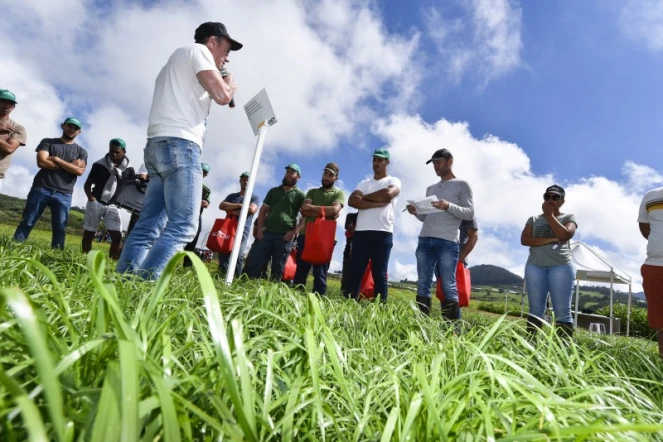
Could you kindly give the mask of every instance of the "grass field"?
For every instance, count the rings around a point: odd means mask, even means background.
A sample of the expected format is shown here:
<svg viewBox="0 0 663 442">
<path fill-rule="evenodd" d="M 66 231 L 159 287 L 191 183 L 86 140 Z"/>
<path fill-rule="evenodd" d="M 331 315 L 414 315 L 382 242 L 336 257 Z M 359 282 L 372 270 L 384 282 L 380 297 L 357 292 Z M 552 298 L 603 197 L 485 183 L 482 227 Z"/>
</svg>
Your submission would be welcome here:
<svg viewBox="0 0 663 442">
<path fill-rule="evenodd" d="M 84 257 L 75 246 L 63 252 L 48 250 L 49 238 L 34 237 L 31 244 L 19 245 L 0 235 L 0 295 L 0 440 L 114 441 L 247 440 L 367 441 L 410 440 L 484 441 L 566 440 L 627 441 L 663 440 L 663 366 L 651 341 L 578 333 L 570 343 L 560 339 L 549 329 L 535 340 L 525 337 L 522 321 L 465 309 L 462 331 L 459 335 L 437 315 L 422 318 L 412 301 L 412 291 L 391 290 L 389 304 L 355 303 L 340 298 L 336 280 L 326 300 L 265 281 L 241 281 L 228 288 L 197 259 L 189 272 L 178 266 L 183 255 L 177 255 L 157 284 L 118 276 L 105 261 L 105 251 Z"/>
</svg>

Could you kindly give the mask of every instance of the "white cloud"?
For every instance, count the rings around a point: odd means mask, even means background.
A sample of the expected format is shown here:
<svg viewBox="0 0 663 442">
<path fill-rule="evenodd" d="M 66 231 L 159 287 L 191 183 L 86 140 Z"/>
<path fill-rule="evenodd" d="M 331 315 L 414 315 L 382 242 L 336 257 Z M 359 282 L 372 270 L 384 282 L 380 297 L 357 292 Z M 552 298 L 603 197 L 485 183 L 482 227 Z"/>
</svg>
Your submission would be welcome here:
<svg viewBox="0 0 663 442">
<path fill-rule="evenodd" d="M 389 279 L 393 281 L 400 281 L 406 279 L 409 281 L 417 281 L 417 268 L 416 264 L 406 264 L 402 263 L 399 259 L 395 259 L 393 265 L 394 271 L 393 276 L 389 274 Z"/>
<path fill-rule="evenodd" d="M 460 17 L 447 17 L 440 8 L 432 8 L 425 11 L 428 35 L 437 46 L 441 58 L 439 62 L 442 69 L 446 70 L 452 80 L 459 83 L 466 75 L 474 78 L 484 85 L 493 79 L 497 78 L 522 65 L 521 53 L 523 47 L 521 34 L 522 30 L 522 12 L 516 0 L 471 0 L 459 3 L 463 12 Z"/>
<path fill-rule="evenodd" d="M 663 49 L 663 2 L 659 0 L 631 0 L 622 8 L 618 21 L 619 25 L 623 33 L 632 40 L 643 45 L 648 49 L 655 52 Z"/>
<path fill-rule="evenodd" d="M 211 165 L 212 173 L 207 181 L 215 195 L 224 195 L 237 186 L 237 176 L 250 168 L 255 141 L 241 106 L 263 87 L 267 88 L 279 122 L 270 129 L 257 179 L 257 185 L 278 184 L 282 173 L 281 158 L 294 158 L 334 150 L 341 138 L 355 135 L 355 129 L 375 117 L 375 102 L 383 113 L 397 105 L 406 105 L 417 85 L 416 66 L 412 59 L 418 43 L 418 34 L 398 35 L 389 33 L 372 3 L 347 0 L 307 3 L 280 1 L 224 2 L 222 19 L 234 37 L 245 44 L 244 50 L 231 54 L 230 69 L 235 75 L 238 86 L 236 110 L 213 105 L 202 159 Z M 12 116 L 27 128 L 29 144 L 14 155 L 12 167 L 24 167 L 33 175 L 37 171 L 33 149 L 40 138 L 60 136 L 59 124 L 66 115 L 73 113 L 83 121 L 83 132 L 78 141 L 90 152 L 90 163 L 104 155 L 109 138 L 120 137 L 128 142 L 128 154 L 136 166 L 140 165 L 154 81 L 157 74 L 175 48 L 192 42 L 195 28 L 204 21 L 219 19 L 219 1 L 200 0 L 183 4 L 160 2 L 150 6 L 116 1 L 102 6 L 82 0 L 64 0 L 57 4 L 41 0 L 29 0 L 8 5 L 3 11 L 5 18 L 13 23 L 15 32 L 0 35 L 0 49 L 3 53 L 2 86 L 16 93 L 20 103 Z M 214 218 L 224 215 L 216 209 L 205 211 L 204 228 L 209 230 Z M 85 204 L 81 178 L 74 193 L 74 205 Z M 77 23 L 64 28 L 50 25 L 55 22 Z"/>
</svg>

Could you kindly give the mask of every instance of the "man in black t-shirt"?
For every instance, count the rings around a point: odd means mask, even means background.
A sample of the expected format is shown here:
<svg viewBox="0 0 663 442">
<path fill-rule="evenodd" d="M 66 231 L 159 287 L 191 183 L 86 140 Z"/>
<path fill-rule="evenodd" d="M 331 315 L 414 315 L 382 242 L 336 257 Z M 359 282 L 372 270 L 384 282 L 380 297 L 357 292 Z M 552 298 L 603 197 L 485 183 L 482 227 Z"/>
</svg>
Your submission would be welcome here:
<svg viewBox="0 0 663 442">
<path fill-rule="evenodd" d="M 36 149 L 37 155 L 37 165 L 40 169 L 34 179 L 32 187 L 28 195 L 22 219 L 15 232 L 14 239 L 19 242 L 25 241 L 46 207 L 50 207 L 52 222 L 52 248 L 64 249 L 65 234 L 74 186 L 78 177 L 84 173 L 88 155 L 86 150 L 74 142 L 75 138 L 81 133 L 81 124 L 79 120 L 70 117 L 66 119 L 61 126 L 63 133 L 61 138 L 43 139 Z"/>
<path fill-rule="evenodd" d="M 102 220 L 111 238 L 110 257 L 114 259 L 119 259 L 122 236 L 122 224 L 119 207 L 114 204 L 128 180 L 133 180 L 135 176 L 134 170 L 129 164 L 129 159 L 126 155 L 126 143 L 121 138 L 113 138 L 109 144 L 109 153 L 99 160 L 93 163 L 89 174 L 84 185 L 84 190 L 88 198 L 85 210 L 84 229 L 82 244 L 82 253 L 88 253 L 91 249 L 96 230 Z"/>
</svg>

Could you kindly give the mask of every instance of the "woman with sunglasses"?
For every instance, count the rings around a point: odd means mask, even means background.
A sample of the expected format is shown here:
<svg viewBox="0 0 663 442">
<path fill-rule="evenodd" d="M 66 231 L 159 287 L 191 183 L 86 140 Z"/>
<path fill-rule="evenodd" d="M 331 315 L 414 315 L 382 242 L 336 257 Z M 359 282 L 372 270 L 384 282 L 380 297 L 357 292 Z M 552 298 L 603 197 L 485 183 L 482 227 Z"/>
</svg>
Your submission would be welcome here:
<svg viewBox="0 0 663 442">
<path fill-rule="evenodd" d="M 571 313 L 571 302 L 576 271 L 574 267 L 569 243 L 577 228 L 576 220 L 573 214 L 563 214 L 560 210 L 565 201 L 565 190 L 556 184 L 546 189 L 542 206 L 543 213 L 529 218 L 521 235 L 521 244 L 531 248 L 525 271 L 525 280 L 528 293 L 529 309 L 527 328 L 528 332 L 533 333 L 541 327 L 546 305 L 548 292 L 550 293 L 555 319 L 559 332 L 570 337 L 573 333 L 573 323 Z"/>
</svg>

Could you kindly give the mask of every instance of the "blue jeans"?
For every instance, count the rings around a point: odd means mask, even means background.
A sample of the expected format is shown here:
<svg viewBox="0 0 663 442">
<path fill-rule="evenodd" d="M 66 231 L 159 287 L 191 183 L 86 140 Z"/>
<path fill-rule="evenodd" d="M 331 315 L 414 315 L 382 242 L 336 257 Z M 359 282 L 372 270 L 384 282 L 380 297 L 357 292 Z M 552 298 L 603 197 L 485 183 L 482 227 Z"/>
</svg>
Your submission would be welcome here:
<svg viewBox="0 0 663 442">
<path fill-rule="evenodd" d="M 372 263 L 372 274 L 375 284 L 374 288 L 376 300 L 379 294 L 381 302 L 386 302 L 388 294 L 387 273 L 390 254 L 393 244 L 393 234 L 389 232 L 379 231 L 355 231 L 353 238 L 351 265 L 351 278 L 350 287 L 352 291 L 353 299 L 357 300 L 359 294 L 361 282 L 370 259 Z"/>
<path fill-rule="evenodd" d="M 247 258 L 246 271 L 249 278 L 256 279 L 260 277 L 263 269 L 271 257 L 271 279 L 278 282 L 281 281 L 287 258 L 292 248 L 293 241 L 286 241 L 283 238 L 286 233 L 278 233 L 265 231 L 263 240 L 256 239 L 252 248 Z"/>
<path fill-rule="evenodd" d="M 576 274 L 576 270 L 573 263 L 560 265 L 547 267 L 538 266 L 531 264 L 527 264 L 525 270 L 525 277 L 529 303 L 529 314 L 539 318 L 543 318 L 545 311 L 548 292 L 550 294 L 556 323 L 572 323 L 571 308 L 571 302 L 573 294 L 573 287 Z"/>
<path fill-rule="evenodd" d="M 64 249 L 66 230 L 72 197 L 72 193 L 64 193 L 46 188 L 32 187 L 28 195 L 22 219 L 15 232 L 14 239 L 18 242 L 22 242 L 27 239 L 46 207 L 50 207 L 51 212 L 52 230 L 52 240 L 51 247 L 55 249 Z"/>
<path fill-rule="evenodd" d="M 314 277 L 313 284 L 313 291 L 321 295 L 325 295 L 327 288 L 327 276 L 330 265 L 330 263 L 315 265 L 313 265 L 301 259 L 305 244 L 305 235 L 299 235 L 297 242 L 297 269 L 293 283 L 295 286 L 300 285 L 306 286 L 307 277 L 312 268 Z"/>
<path fill-rule="evenodd" d="M 144 152 L 144 160 L 150 179 L 145 195 L 140 216 L 124 245 L 116 270 L 120 273 L 133 273 L 147 279 L 155 279 L 159 277 L 169 260 L 195 237 L 198 226 L 202 193 L 202 170 L 200 166 L 201 147 L 191 141 L 174 137 L 155 137 L 148 140 Z"/>
<path fill-rule="evenodd" d="M 238 259 L 236 264 L 235 273 L 235 277 L 240 277 L 243 267 L 244 259 L 244 255 L 246 247 L 250 233 L 250 230 L 246 230 L 243 234 L 242 240 L 239 253 Z M 229 254 L 225 255 L 223 254 L 219 254 L 219 271 L 227 272 L 231 255 Z"/>
<path fill-rule="evenodd" d="M 416 251 L 417 269 L 418 273 L 417 294 L 418 297 L 431 297 L 431 287 L 434 273 L 441 279 L 445 300 L 458 302 L 458 295 L 456 281 L 456 275 L 459 253 L 459 244 L 453 241 L 432 237 L 420 237 Z"/>
</svg>

